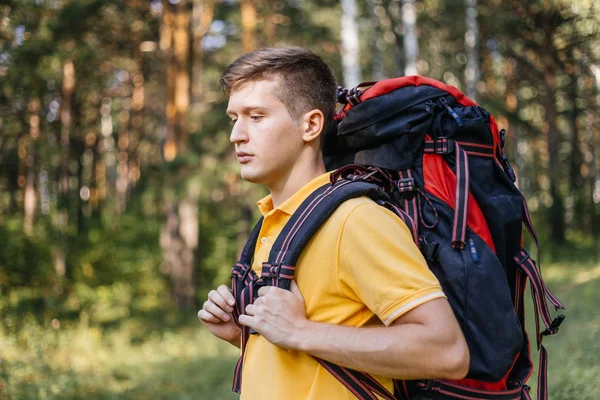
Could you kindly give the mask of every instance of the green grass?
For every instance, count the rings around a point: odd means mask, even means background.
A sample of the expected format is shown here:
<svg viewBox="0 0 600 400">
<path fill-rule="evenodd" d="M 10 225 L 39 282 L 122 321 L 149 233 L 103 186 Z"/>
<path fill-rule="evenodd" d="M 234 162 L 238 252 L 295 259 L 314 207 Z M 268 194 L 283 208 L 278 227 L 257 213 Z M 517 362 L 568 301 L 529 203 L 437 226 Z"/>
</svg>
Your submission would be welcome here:
<svg viewBox="0 0 600 400">
<path fill-rule="evenodd" d="M 548 372 L 550 398 L 554 400 L 589 399 L 597 399 L 600 388 L 600 352 L 600 262 L 593 254 L 586 259 L 576 262 L 559 262 L 543 267 L 545 281 L 566 307 L 566 319 L 562 325 L 558 334 L 544 339 L 544 344 L 549 354 L 549 374 Z M 533 314 L 530 306 L 528 332 L 534 332 Z M 529 381 L 532 387 L 537 385 L 535 376 Z M 573 259 L 581 258 L 582 253 L 572 255 Z M 537 353 L 534 360 L 537 364 Z"/>
<path fill-rule="evenodd" d="M 231 399 L 237 398 L 230 390 L 233 367 L 237 358 L 237 349 L 214 338 L 195 321 L 173 324 L 167 314 L 162 320 L 154 316 L 152 321 L 130 318 L 112 327 L 103 329 L 88 322 L 86 314 L 82 312 L 82 318 L 66 323 L 42 323 L 28 313 L 18 321 L 11 320 L 12 316 L 3 316 L 0 332 L 0 400 L 15 399 Z M 544 279 L 557 296 L 565 303 L 567 318 L 558 335 L 545 338 L 544 343 L 549 353 L 549 378 L 550 398 L 554 400 L 596 399 L 600 390 L 600 325 L 600 260 L 590 252 L 574 250 L 569 256 L 571 261 L 549 260 L 543 266 Z M 528 320 L 529 333 L 533 333 L 532 309 L 529 305 Z M 535 393 L 536 381 L 535 374 L 529 382 Z M 536 364 L 535 345 L 531 344 Z"/>
<path fill-rule="evenodd" d="M 31 318 L 19 332 L 12 334 L 0 333 L 0 355 L 2 359 L 0 366 L 0 399 L 175 399 L 179 400 L 196 399 L 233 399 L 237 397 L 231 392 L 231 376 L 237 356 L 237 349 L 212 337 L 199 323 L 162 332 L 150 333 L 141 342 L 137 333 L 140 328 L 138 323 L 131 321 L 110 332 L 104 332 L 83 322 L 65 327 L 40 326 Z"/>
</svg>

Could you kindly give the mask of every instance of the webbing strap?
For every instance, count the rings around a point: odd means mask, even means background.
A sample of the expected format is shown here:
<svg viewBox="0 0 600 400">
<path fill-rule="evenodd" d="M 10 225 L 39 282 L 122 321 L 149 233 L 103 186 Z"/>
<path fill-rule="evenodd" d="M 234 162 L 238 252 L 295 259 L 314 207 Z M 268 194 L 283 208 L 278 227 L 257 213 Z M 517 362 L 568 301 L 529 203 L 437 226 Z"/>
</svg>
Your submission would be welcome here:
<svg viewBox="0 0 600 400">
<path fill-rule="evenodd" d="M 469 146 L 483 146 L 480 151 L 484 151 L 489 146 L 465 142 L 458 142 L 446 137 L 441 137 L 434 139 L 425 139 L 424 152 L 445 155 L 455 152 L 456 176 L 457 183 L 456 185 L 454 215 L 454 221 L 452 233 L 452 247 L 461 250 L 465 248 L 469 192 L 469 170 L 468 155 L 460 143 Z"/>
<path fill-rule="evenodd" d="M 465 151 L 461 148 L 459 144 L 455 142 L 456 164 L 456 177 L 457 181 L 456 190 L 456 200 L 454 214 L 454 220 L 452 238 L 452 247 L 462 250 L 465 246 L 466 236 L 467 218 L 469 194 L 469 172 L 468 157 Z"/>
<path fill-rule="evenodd" d="M 413 240 L 417 246 L 419 246 L 418 227 L 418 220 L 413 219 L 413 217 L 403 210 L 399 208 L 392 203 L 388 201 L 378 201 L 378 205 L 379 204 L 385 207 L 394 213 L 406 224 L 410 231 L 413 237 Z"/>
<path fill-rule="evenodd" d="M 241 371 L 246 348 L 247 341 L 250 334 L 250 328 L 243 326 L 239 323 L 239 316 L 244 313 L 245 307 L 253 302 L 257 277 L 252 268 L 252 261 L 256 245 L 263 221 L 261 217 L 254 227 L 241 253 L 238 262 L 232 267 L 231 281 L 232 283 L 231 288 L 236 300 L 236 304 L 232 313 L 233 319 L 236 324 L 241 330 L 241 355 L 235 367 L 234 377 L 232 390 L 237 393 L 241 393 Z"/>
<path fill-rule="evenodd" d="M 371 376 L 365 373 L 343 367 L 315 357 L 316 360 L 345 386 L 349 390 L 360 400 L 378 400 L 375 394 L 386 400 L 396 400 L 396 397 L 375 379 Z"/>
<path fill-rule="evenodd" d="M 538 269 L 526 250 L 522 249 L 514 258 L 515 261 L 520 268 L 517 272 L 517 282 L 516 301 L 520 302 L 515 304 L 518 308 L 518 314 L 523 324 L 524 322 L 521 298 L 522 294 L 524 277 L 521 271 L 529 278 L 531 291 L 533 299 L 536 329 L 536 341 L 539 352 L 538 395 L 538 400 L 547 400 L 548 396 L 547 379 L 547 373 L 548 357 L 547 352 L 542 344 L 543 336 L 552 335 L 557 333 L 560 325 L 564 319 L 564 315 L 560 315 L 553 320 L 548 309 L 546 298 L 554 305 L 555 310 L 565 309 L 561 302 L 556 298 L 545 284 L 542 279 Z M 544 331 L 540 331 L 540 315 L 545 327 Z M 526 399 L 530 398 L 528 393 Z"/>
<path fill-rule="evenodd" d="M 544 283 L 534 262 L 526 250 L 522 249 L 514 258 L 515 261 L 525 273 L 529 279 L 533 299 L 536 325 L 536 331 L 538 350 L 541 345 L 542 337 L 546 335 L 553 335 L 558 331 L 557 320 L 553 320 L 547 307 L 546 298 L 553 304 L 556 310 L 565 309 L 563 305 L 552 293 Z M 539 320 L 540 316 L 547 330 L 541 332 L 539 328 Z"/>
<path fill-rule="evenodd" d="M 538 396 L 538 400 L 547 400 L 548 398 L 547 376 L 548 360 L 548 356 L 546 351 L 543 345 L 540 345 L 539 354 L 539 362 L 538 385 L 537 392 Z"/>
<path fill-rule="evenodd" d="M 518 400 L 522 399 L 522 393 L 528 390 L 523 386 L 510 390 L 496 391 L 489 391 L 481 389 L 475 389 L 456 384 L 452 382 L 443 380 L 429 380 L 427 381 L 417 383 L 417 387 L 423 390 L 430 390 L 445 395 L 444 398 L 479 400 Z"/>
<path fill-rule="evenodd" d="M 536 246 L 536 259 L 541 268 L 540 250 L 538 238 L 529 213 L 527 204 L 524 196 L 521 195 L 523 207 L 523 223 L 533 240 Z"/>
<path fill-rule="evenodd" d="M 405 195 L 404 200 L 404 209 L 410 218 L 411 224 L 408 224 L 406 220 L 398 213 L 397 213 L 409 227 L 413 236 L 415 242 L 418 246 L 418 231 L 419 209 L 417 201 L 418 195 L 414 186 L 414 179 L 412 175 L 412 171 L 410 169 L 403 171 L 399 171 L 400 183 L 406 180 L 409 182 L 413 181 L 412 188 L 415 193 L 409 200 Z"/>
<path fill-rule="evenodd" d="M 243 359 L 245 354 L 246 346 L 250 333 L 250 327 L 242 326 L 239 322 L 239 316 L 244 313 L 247 305 L 252 304 L 255 298 L 257 279 L 256 275 L 249 264 L 245 264 L 237 263 L 234 267 L 232 274 L 232 290 L 236 297 L 236 304 L 232 313 L 234 321 L 241 328 L 241 354 L 235 368 L 233 385 L 232 390 L 237 393 L 241 393 L 242 375 L 242 369 Z"/>
<path fill-rule="evenodd" d="M 490 158 L 494 157 L 494 145 L 487 145 L 476 143 L 460 141 L 456 141 L 465 151 L 470 156 L 474 156 Z M 451 142 L 449 145 L 447 138 L 440 138 L 436 140 L 432 139 L 425 139 L 424 144 L 424 152 L 427 153 L 446 154 L 452 151 Z"/>
</svg>

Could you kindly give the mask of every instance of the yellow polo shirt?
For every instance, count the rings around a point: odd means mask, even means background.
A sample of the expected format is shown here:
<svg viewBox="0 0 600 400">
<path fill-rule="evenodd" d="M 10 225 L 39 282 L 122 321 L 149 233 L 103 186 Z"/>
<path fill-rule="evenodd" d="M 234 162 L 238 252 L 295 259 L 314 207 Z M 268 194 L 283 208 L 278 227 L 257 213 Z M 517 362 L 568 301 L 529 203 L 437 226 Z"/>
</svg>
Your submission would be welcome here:
<svg viewBox="0 0 600 400">
<path fill-rule="evenodd" d="M 388 325 L 395 319 L 419 305 L 436 298 L 445 297 L 437 280 L 428 268 L 406 225 L 395 215 L 366 197 L 345 201 L 332 215 L 310 241 L 298 260 L 295 279 L 305 301 L 307 319 L 314 321 L 358 327 L 369 325 Z M 355 396 L 313 358 L 306 353 L 282 349 L 270 343 L 260 335 L 250 335 L 243 367 L 241 400 L 322 400 L 326 399 L 355 400 Z M 266 261 L 277 236 L 296 209 L 317 188 L 329 182 L 329 173 L 316 178 L 274 210 L 270 195 L 258 202 L 264 220 L 256 247 L 253 269 L 260 277 L 262 262 Z M 376 377 L 386 387 L 393 392 L 392 379 Z"/>
</svg>

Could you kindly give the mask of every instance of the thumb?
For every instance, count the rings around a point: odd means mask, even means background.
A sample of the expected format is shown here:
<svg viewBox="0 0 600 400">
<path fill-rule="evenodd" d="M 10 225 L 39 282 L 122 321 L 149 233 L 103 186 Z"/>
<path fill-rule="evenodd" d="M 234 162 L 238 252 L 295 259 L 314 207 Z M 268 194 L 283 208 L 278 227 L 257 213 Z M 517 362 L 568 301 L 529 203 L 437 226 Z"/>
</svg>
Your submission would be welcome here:
<svg viewBox="0 0 600 400">
<path fill-rule="evenodd" d="M 303 297 L 300 291 L 298 286 L 294 280 L 291 281 L 290 291 L 295 295 L 303 300 Z"/>
</svg>

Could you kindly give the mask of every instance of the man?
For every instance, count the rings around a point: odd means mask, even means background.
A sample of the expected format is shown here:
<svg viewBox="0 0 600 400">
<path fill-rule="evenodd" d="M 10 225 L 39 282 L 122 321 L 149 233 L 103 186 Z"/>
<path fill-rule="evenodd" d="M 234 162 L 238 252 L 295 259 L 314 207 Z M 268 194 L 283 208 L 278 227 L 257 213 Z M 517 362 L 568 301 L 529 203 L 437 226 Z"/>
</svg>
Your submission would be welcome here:
<svg viewBox="0 0 600 400">
<path fill-rule="evenodd" d="M 370 373 L 392 392 L 392 379 L 442 378 L 461 379 L 466 375 L 469 364 L 469 353 L 463 336 L 438 282 L 430 271 L 402 221 L 392 213 L 365 197 L 346 201 L 332 215 L 307 245 L 297 264 L 295 280 L 290 291 L 272 287 L 261 287 L 258 298 L 239 318 L 240 324 L 253 328 L 258 334 L 250 337 L 245 355 L 242 379 L 242 399 L 355 399 L 354 395 L 315 360 L 313 356 L 350 368 Z M 336 99 L 336 84 L 330 68 L 317 56 L 301 48 L 274 48 L 258 50 L 240 57 L 223 73 L 222 84 L 230 97 L 227 112 L 232 122 L 230 141 L 234 144 L 243 180 L 268 186 L 270 195 L 259 201 L 258 206 L 264 217 L 252 267 L 258 275 L 278 234 L 295 210 L 310 193 L 329 181 L 322 157 L 322 136 L 332 125 Z M 211 292 L 197 316 L 214 335 L 240 347 L 240 330 L 232 319 L 234 300 L 229 287 L 221 286 Z"/>
</svg>

